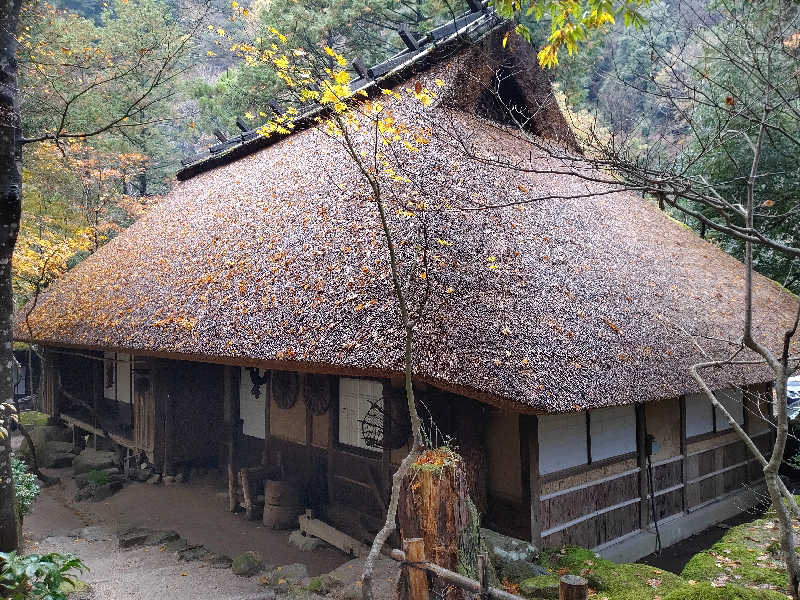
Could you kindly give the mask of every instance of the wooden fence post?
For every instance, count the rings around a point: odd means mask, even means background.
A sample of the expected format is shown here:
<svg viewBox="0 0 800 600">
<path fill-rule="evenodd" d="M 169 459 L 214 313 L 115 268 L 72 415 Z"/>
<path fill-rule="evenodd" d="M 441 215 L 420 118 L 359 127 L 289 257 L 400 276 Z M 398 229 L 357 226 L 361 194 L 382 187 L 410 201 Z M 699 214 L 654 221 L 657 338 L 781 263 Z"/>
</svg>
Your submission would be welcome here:
<svg viewBox="0 0 800 600">
<path fill-rule="evenodd" d="M 588 590 L 587 580 L 577 575 L 567 575 L 561 576 L 559 588 L 559 600 L 587 600 Z"/>
<path fill-rule="evenodd" d="M 403 549 L 405 553 L 407 561 L 412 564 L 408 564 L 408 576 L 409 582 L 410 600 L 429 600 L 429 595 L 427 571 L 419 566 L 412 563 L 421 563 L 426 562 L 425 553 L 424 540 L 421 538 L 412 538 L 403 541 Z"/>
<path fill-rule="evenodd" d="M 489 562 L 488 555 L 484 553 L 485 554 L 479 554 L 477 558 L 478 562 L 477 566 L 478 570 L 478 574 L 481 590 L 481 594 L 480 596 L 482 600 L 489 600 L 489 587 L 488 566 Z"/>
</svg>

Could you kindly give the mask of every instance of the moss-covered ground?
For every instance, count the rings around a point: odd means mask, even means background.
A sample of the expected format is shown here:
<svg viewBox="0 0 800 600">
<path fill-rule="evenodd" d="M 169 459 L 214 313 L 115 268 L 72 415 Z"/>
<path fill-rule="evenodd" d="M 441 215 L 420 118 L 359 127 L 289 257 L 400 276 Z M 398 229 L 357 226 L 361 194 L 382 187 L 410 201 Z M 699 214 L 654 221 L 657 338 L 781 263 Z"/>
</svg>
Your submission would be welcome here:
<svg viewBox="0 0 800 600">
<path fill-rule="evenodd" d="M 591 599 L 603 600 L 785 600 L 786 573 L 782 565 L 778 541 L 778 530 L 773 517 L 768 513 L 765 517 L 731 528 L 714 546 L 695 555 L 678 575 L 644 564 L 619 564 L 603 559 L 586 549 L 575 547 L 545 551 L 542 556 L 542 563 L 552 574 L 521 581 L 518 588 L 520 594 L 529 598 L 557 598 L 557 576 L 569 573 L 588 579 Z"/>
<path fill-rule="evenodd" d="M 19 420 L 24 426 L 45 425 L 48 423 L 49 416 L 47 414 L 35 411 L 25 411 L 20 413 Z"/>
</svg>

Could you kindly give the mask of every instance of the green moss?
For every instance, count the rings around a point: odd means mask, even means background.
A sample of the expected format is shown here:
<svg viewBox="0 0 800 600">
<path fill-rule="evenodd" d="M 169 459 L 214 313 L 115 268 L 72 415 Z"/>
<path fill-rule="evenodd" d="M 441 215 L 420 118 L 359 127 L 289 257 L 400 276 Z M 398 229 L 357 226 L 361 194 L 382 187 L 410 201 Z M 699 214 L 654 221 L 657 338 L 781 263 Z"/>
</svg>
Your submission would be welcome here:
<svg viewBox="0 0 800 600">
<path fill-rule="evenodd" d="M 787 580 L 780 550 L 779 533 L 773 514 L 768 512 L 765 517 L 729 529 L 714 546 L 695 555 L 686 565 L 680 576 L 643 564 L 617 564 L 599 557 L 586 548 L 568 547 L 558 550 L 545 550 L 541 557 L 542 565 L 553 573 L 578 575 L 587 579 L 590 587 L 596 590 L 598 600 L 742 600 L 785 600 L 786 596 L 779 590 L 785 589 Z M 546 586 L 558 578 L 539 577 L 522 581 L 520 588 L 528 598 L 552 598 L 538 591 L 546 588 L 551 595 L 553 589 Z"/>
<path fill-rule="evenodd" d="M 322 583 L 320 577 L 314 577 L 309 583 L 306 588 L 308 591 L 315 592 L 320 592 L 322 588 Z"/>
<path fill-rule="evenodd" d="M 19 420 L 24 426 L 47 425 L 49 418 L 47 414 L 35 411 L 26 411 L 19 414 Z"/>
<path fill-rule="evenodd" d="M 606 596 L 611 600 L 653 600 L 657 596 L 661 597 L 686 583 L 682 578 L 674 574 L 644 564 L 618 564 L 599 557 L 587 549 L 575 547 L 568 547 L 558 551 L 545 552 L 544 558 L 546 565 L 553 571 L 559 573 L 567 572 L 586 578 L 590 586 L 597 591 L 600 597 Z"/>
<path fill-rule="evenodd" d="M 105 485 L 109 482 L 109 476 L 107 472 L 95 470 L 92 470 L 87 473 L 87 480 L 91 483 L 98 487 Z"/>
<path fill-rule="evenodd" d="M 778 537 L 778 531 L 772 519 L 765 518 L 731 528 L 722 539 L 709 549 L 694 556 L 687 564 L 682 572 L 684 578 L 698 581 L 711 580 L 720 576 L 735 577 L 738 582 L 744 585 L 769 585 L 781 588 L 786 586 L 787 580 L 783 563 L 779 553 L 772 552 Z"/>
<path fill-rule="evenodd" d="M 544 575 L 535 577 L 529 578 L 521 582 L 520 587 L 520 592 L 524 597 L 534 599 L 557 599 L 559 594 L 559 577 L 555 575 Z"/>
<path fill-rule="evenodd" d="M 662 600 L 786 600 L 786 595 L 773 590 L 749 588 L 737 585 L 728 585 L 716 587 L 706 582 L 691 585 L 687 584 L 667 594 Z"/>
</svg>

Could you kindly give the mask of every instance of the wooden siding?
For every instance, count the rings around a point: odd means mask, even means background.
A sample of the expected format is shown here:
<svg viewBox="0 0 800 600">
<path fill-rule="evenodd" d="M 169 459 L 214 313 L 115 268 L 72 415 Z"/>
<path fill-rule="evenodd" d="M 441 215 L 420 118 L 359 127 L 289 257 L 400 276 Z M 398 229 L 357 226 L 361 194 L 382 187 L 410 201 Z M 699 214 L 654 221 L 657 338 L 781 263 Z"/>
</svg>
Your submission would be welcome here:
<svg viewBox="0 0 800 600">
<path fill-rule="evenodd" d="M 735 438 L 727 438 L 723 445 L 688 453 L 686 462 L 687 484 L 687 510 L 694 510 L 709 503 L 719 497 L 739 489 L 746 483 L 760 480 L 763 476 L 760 466 L 747 450 L 743 442 Z M 763 451 L 770 447 L 773 436 L 771 432 L 766 432 L 757 436 L 754 441 Z"/>
<path fill-rule="evenodd" d="M 588 482 L 545 494 L 540 497 L 542 538 L 545 546 L 556 547 L 566 544 L 576 544 L 593 547 L 636 530 L 639 526 L 639 467 L 633 467 L 617 473 Z"/>
<path fill-rule="evenodd" d="M 159 359 L 149 359 L 152 365 L 154 388 L 158 406 L 154 413 L 158 423 L 157 438 L 168 438 L 169 457 L 174 465 L 194 462 L 215 463 L 220 453 L 224 441 L 223 426 L 223 367 L 218 365 Z M 134 369 L 134 396 L 139 397 L 139 384 L 143 369 L 137 360 Z M 163 462 L 164 444 L 157 444 L 160 451 L 156 456 L 157 463 Z M 172 429 L 172 435 L 166 436 L 167 429 Z"/>
</svg>

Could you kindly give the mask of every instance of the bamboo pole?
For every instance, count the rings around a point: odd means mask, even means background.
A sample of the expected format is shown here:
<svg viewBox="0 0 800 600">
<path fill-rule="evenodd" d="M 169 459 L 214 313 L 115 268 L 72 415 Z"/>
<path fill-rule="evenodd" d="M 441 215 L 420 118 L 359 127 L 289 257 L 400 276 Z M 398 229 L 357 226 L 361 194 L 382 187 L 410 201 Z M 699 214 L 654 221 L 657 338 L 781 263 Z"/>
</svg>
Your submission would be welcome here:
<svg viewBox="0 0 800 600">
<path fill-rule="evenodd" d="M 482 591 L 481 583 L 468 577 L 441 567 L 425 560 L 424 569 L 433 574 L 434 576 L 447 583 L 474 594 L 480 594 Z M 488 587 L 488 597 L 493 600 L 523 600 L 518 596 L 510 593 L 493 587 Z M 408 559 L 406 552 L 397 549 L 393 549 L 390 554 L 391 558 L 399 562 L 404 562 Z M 411 557 L 407 561 L 412 562 Z"/>
</svg>

